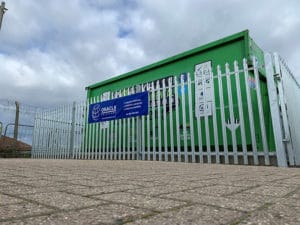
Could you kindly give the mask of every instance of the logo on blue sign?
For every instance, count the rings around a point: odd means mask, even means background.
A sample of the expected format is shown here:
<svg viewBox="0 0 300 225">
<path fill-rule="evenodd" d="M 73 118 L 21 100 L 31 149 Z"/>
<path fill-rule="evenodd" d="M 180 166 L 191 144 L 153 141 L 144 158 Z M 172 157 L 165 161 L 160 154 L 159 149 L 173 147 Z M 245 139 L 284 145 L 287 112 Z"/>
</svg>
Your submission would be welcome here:
<svg viewBox="0 0 300 225">
<path fill-rule="evenodd" d="M 100 117 L 101 109 L 100 105 L 95 105 L 92 109 L 92 119 L 95 120 L 96 120 Z"/>
</svg>

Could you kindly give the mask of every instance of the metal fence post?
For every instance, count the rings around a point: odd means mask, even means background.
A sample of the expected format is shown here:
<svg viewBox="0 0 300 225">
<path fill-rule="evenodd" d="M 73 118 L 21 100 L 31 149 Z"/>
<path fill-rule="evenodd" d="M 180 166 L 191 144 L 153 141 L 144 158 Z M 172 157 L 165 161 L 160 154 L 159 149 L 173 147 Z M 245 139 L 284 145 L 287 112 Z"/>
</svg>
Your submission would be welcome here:
<svg viewBox="0 0 300 225">
<path fill-rule="evenodd" d="M 75 121 L 76 123 L 75 118 L 76 106 L 76 102 L 73 102 L 72 111 L 72 117 L 71 128 L 70 139 L 69 152 L 69 156 L 67 157 L 72 158 L 74 157 L 73 150 L 74 152 L 74 143 L 75 127 Z"/>
<path fill-rule="evenodd" d="M 279 106 L 277 96 L 276 85 L 274 79 L 274 71 L 273 67 L 272 58 L 270 54 L 269 53 L 265 53 L 264 57 L 265 63 L 267 80 L 267 84 L 269 99 L 271 115 L 272 119 L 273 131 L 275 139 L 276 152 L 277 158 L 277 162 L 279 167 L 287 167 L 287 160 L 286 155 L 285 148 L 283 144 L 283 137 L 281 123 L 280 117 Z"/>
<path fill-rule="evenodd" d="M 4 14 L 7 10 L 7 8 L 5 8 L 5 2 L 1 2 L 0 9 L 0 29 L 1 31 L 2 22 Z"/>
<path fill-rule="evenodd" d="M 138 116 L 137 121 L 137 147 L 136 145 L 137 149 L 137 160 L 140 160 L 141 159 L 142 149 L 142 117 L 140 116 Z M 141 89 L 141 85 L 137 85 L 136 88 L 136 93 L 138 93 L 142 91 Z"/>
<path fill-rule="evenodd" d="M 15 118 L 14 133 L 14 139 L 17 140 L 18 138 L 18 134 L 19 118 L 19 102 L 15 101 L 16 109 Z"/>
</svg>

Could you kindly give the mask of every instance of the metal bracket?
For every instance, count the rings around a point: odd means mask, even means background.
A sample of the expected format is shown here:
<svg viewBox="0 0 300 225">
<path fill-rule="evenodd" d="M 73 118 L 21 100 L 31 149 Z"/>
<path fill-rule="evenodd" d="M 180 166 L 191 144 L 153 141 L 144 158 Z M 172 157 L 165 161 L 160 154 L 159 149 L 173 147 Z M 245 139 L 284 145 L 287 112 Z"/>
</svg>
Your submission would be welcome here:
<svg viewBox="0 0 300 225">
<path fill-rule="evenodd" d="M 280 81 L 281 79 L 281 75 L 278 73 L 276 73 L 273 75 L 276 80 Z"/>
</svg>

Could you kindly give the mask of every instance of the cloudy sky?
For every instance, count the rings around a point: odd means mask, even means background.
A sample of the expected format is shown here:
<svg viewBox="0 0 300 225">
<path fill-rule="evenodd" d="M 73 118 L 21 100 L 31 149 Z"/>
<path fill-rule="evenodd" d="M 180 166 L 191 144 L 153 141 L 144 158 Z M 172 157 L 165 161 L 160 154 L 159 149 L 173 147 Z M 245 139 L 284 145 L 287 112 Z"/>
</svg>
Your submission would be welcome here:
<svg viewBox="0 0 300 225">
<path fill-rule="evenodd" d="M 207 43 L 246 29 L 250 29 L 250 34 L 259 46 L 266 51 L 277 51 L 285 58 L 294 74 L 300 79 L 300 0 L 254 0 L 248 1 L 236 0 L 98 0 L 5 0 L 8 10 L 5 15 L 0 33 L 0 98 L 15 100 L 33 105 L 49 105 L 66 103 L 76 100 L 84 99 L 86 86 L 165 58 L 178 53 Z"/>
</svg>

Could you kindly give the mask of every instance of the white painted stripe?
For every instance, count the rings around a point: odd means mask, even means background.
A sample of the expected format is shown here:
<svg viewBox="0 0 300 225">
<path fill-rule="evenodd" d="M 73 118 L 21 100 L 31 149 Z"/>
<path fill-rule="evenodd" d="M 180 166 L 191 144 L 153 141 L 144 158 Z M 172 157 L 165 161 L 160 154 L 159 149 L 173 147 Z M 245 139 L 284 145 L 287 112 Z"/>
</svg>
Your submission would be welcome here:
<svg viewBox="0 0 300 225">
<path fill-rule="evenodd" d="M 227 62 L 225 65 L 226 75 L 226 77 L 228 93 L 229 111 L 230 115 L 230 121 L 227 122 L 227 128 L 231 131 L 232 141 L 233 152 L 234 160 L 234 164 L 238 164 L 237 147 L 236 135 L 236 131 L 235 127 L 236 121 L 233 108 L 233 100 L 232 93 L 230 72 L 229 65 Z"/>
<path fill-rule="evenodd" d="M 182 117 L 183 126 L 183 130 L 184 148 L 184 158 L 185 162 L 188 162 L 188 155 L 187 150 L 188 152 L 187 141 L 187 135 L 186 118 L 186 111 L 185 106 L 186 108 L 185 99 L 185 84 L 183 76 L 181 76 L 181 94 Z"/>
<path fill-rule="evenodd" d="M 253 116 L 253 111 L 252 102 L 249 85 L 248 86 L 249 76 L 249 72 L 247 61 L 247 59 L 243 59 L 243 66 L 244 76 L 246 87 L 247 104 L 249 121 L 250 124 L 251 140 L 253 155 L 253 157 L 254 165 L 258 165 L 258 164 L 257 145 L 255 133 L 254 121 Z"/>
<path fill-rule="evenodd" d="M 223 95 L 223 84 L 222 77 L 221 68 L 218 64 L 217 69 L 218 78 L 219 90 L 220 107 L 221 113 L 221 118 L 222 132 L 223 144 L 224 156 L 225 164 L 229 164 L 228 151 L 227 134 L 225 118 L 224 98 Z"/>
<path fill-rule="evenodd" d="M 213 121 L 214 139 L 214 145 L 216 156 L 216 163 L 220 163 L 219 143 L 218 131 L 217 120 L 217 119 L 215 99 L 215 91 L 214 80 L 213 76 L 212 69 L 213 68 L 209 67 L 209 74 L 211 82 L 211 86 L 212 90 L 211 92 L 212 96 L 212 111 Z"/>
<path fill-rule="evenodd" d="M 149 83 L 147 83 L 147 90 L 149 91 L 149 95 L 148 104 L 149 112 L 147 116 L 147 160 L 150 160 L 150 153 L 151 149 L 150 147 L 151 143 L 150 136 L 150 125 L 151 127 L 150 120 L 150 111 L 151 107 L 150 103 L 150 99 L 152 95 L 152 91 L 150 91 L 151 87 Z"/>
<path fill-rule="evenodd" d="M 268 151 L 268 146 L 266 132 L 264 115 L 262 103 L 261 91 L 260 86 L 259 72 L 258 71 L 257 61 L 255 57 L 253 57 L 252 60 L 253 65 L 254 69 L 254 73 L 256 84 L 256 89 L 259 113 L 260 123 L 261 132 L 263 143 L 263 147 L 265 163 L 266 165 L 270 165 L 270 163 Z"/>
<path fill-rule="evenodd" d="M 168 161 L 168 144 L 167 137 L 168 139 L 167 124 L 167 116 L 166 111 L 167 105 L 166 88 L 165 79 L 163 79 L 163 86 L 162 84 L 163 92 L 163 98 L 162 96 L 163 102 L 163 123 L 164 133 L 163 131 L 164 139 L 164 161 Z"/>
<path fill-rule="evenodd" d="M 202 80 L 204 79 L 203 83 L 204 95 L 204 113 L 205 131 L 206 143 L 207 159 L 207 163 L 211 164 L 211 150 L 210 133 L 209 124 L 208 115 L 206 107 L 206 106 L 210 107 L 208 105 L 207 98 L 207 94 L 206 81 L 207 77 L 206 76 L 202 76 Z M 202 72 L 200 73 L 204 74 L 203 69 L 204 69 L 203 67 L 201 68 Z"/>
<path fill-rule="evenodd" d="M 158 147 L 159 161 L 163 160 L 162 159 L 162 142 L 161 125 L 161 105 L 160 92 L 161 90 L 160 85 L 158 80 L 156 84 L 157 94 L 157 111 L 158 119 L 157 117 L 158 121 Z"/>
<path fill-rule="evenodd" d="M 192 161 L 194 164 L 195 160 L 195 148 L 194 131 L 194 123 L 193 112 L 192 95 L 191 88 L 192 90 L 191 83 L 191 78 L 189 72 L 187 76 L 188 90 L 188 98 L 189 112 L 189 116 L 190 132 L 190 136 L 192 155 Z"/>
<path fill-rule="evenodd" d="M 155 116 L 155 89 L 154 82 L 152 82 L 152 136 L 153 142 L 152 146 L 153 158 L 154 162 L 156 159 L 156 133 Z"/>
<path fill-rule="evenodd" d="M 243 162 L 246 166 L 248 163 L 247 148 L 246 143 L 245 126 L 243 108 L 243 104 L 241 92 L 240 81 L 240 74 L 239 70 L 238 63 L 237 61 L 234 61 L 234 66 L 235 78 L 237 93 L 238 103 L 239 115 L 239 119 L 241 135 L 242 142 L 243 158 Z"/>
<path fill-rule="evenodd" d="M 175 88 L 174 87 L 175 95 L 175 106 L 176 124 L 176 130 L 177 148 L 177 161 L 181 162 L 181 148 L 180 131 L 179 114 L 179 104 L 178 87 L 179 87 L 177 77 L 174 76 L 174 80 Z"/>
<path fill-rule="evenodd" d="M 169 77 L 171 78 L 168 78 L 168 82 L 169 86 L 168 85 L 169 99 L 169 117 L 170 135 L 171 153 L 171 161 L 174 162 L 174 139 L 173 122 L 173 112 L 172 105 L 173 107 L 172 99 L 173 91 L 172 93 L 173 85 L 173 77 Z"/>
</svg>

